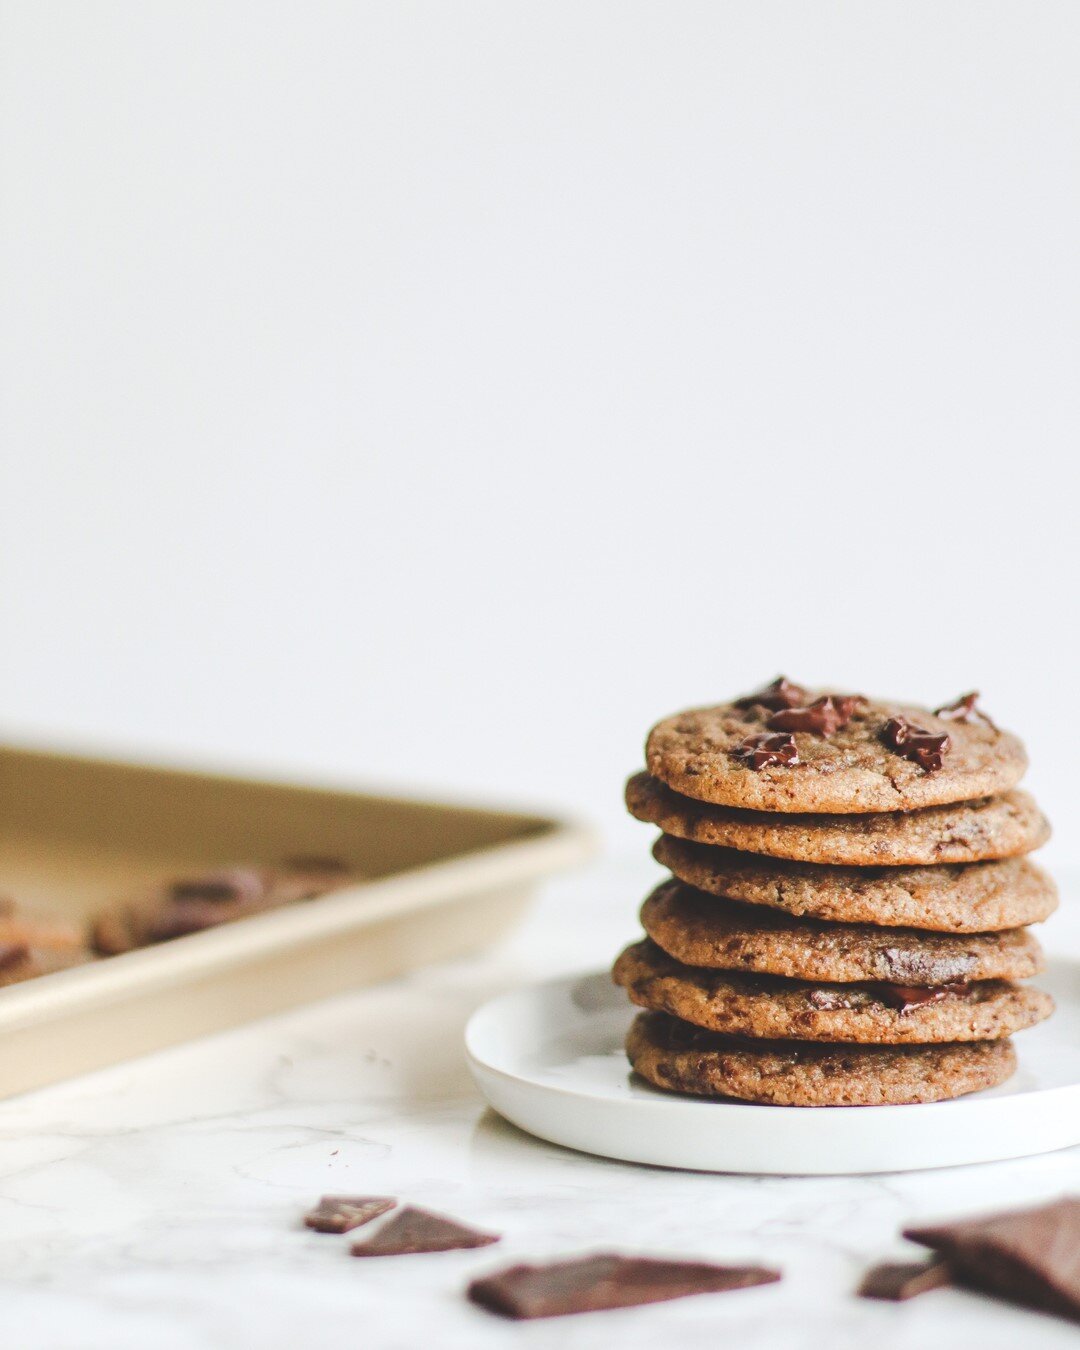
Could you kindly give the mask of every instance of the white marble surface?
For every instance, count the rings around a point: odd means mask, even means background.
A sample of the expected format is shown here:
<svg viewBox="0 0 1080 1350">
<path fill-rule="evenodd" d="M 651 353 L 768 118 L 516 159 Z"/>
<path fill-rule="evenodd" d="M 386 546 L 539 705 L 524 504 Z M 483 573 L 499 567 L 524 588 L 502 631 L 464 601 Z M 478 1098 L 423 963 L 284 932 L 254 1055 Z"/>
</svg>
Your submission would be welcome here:
<svg viewBox="0 0 1080 1350">
<path fill-rule="evenodd" d="M 497 950 L 0 1105 L 0 1279 L 7 1343 L 23 1350 L 201 1350 L 205 1347 L 326 1347 L 650 1346 L 863 1347 L 879 1350 L 1076 1345 L 1076 1327 L 959 1292 L 941 1291 L 903 1306 L 858 1301 L 851 1291 L 866 1262 L 901 1253 L 898 1230 L 905 1221 L 1023 1203 L 1080 1189 L 1080 1149 L 1013 1163 L 868 1178 L 755 1178 L 676 1173 L 605 1162 L 534 1141 L 486 1112 L 462 1064 L 461 1029 L 471 1009 L 492 994 L 536 975 L 600 965 L 636 929 L 635 906 L 655 872 L 637 859 L 605 865 L 547 887 L 526 927 Z M 505 1323 L 470 1306 L 461 1295 L 467 1279 L 512 1261 L 607 1248 L 778 1264 L 786 1274 L 780 1286 L 533 1325 Z M 303 1211 L 321 1192 L 391 1193 L 506 1234 L 500 1247 L 362 1263 L 347 1256 L 347 1239 L 310 1234 L 299 1225 Z M 1076 944 L 1077 927 L 1066 913 L 1048 925 L 1048 942 L 1059 949 Z"/>
</svg>

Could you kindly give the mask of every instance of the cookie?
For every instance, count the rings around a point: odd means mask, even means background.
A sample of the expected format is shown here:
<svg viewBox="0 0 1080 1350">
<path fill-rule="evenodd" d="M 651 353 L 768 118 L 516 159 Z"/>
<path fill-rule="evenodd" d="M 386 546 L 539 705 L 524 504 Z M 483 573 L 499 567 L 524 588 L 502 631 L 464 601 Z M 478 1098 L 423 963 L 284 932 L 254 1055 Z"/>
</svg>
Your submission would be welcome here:
<svg viewBox="0 0 1080 1350">
<path fill-rule="evenodd" d="M 867 1106 L 921 1103 L 945 1100 L 1001 1084 L 1015 1071 L 1016 1057 L 1010 1040 L 917 1046 L 825 1045 L 781 1041 L 750 1043 L 689 1026 L 661 1013 L 644 1013 L 635 1018 L 625 1044 L 633 1069 L 650 1083 L 665 1090 L 711 1097 L 720 1096 L 779 1106 Z"/>
<path fill-rule="evenodd" d="M 977 863 L 930 866 L 860 868 L 774 859 L 663 835 L 654 843 L 653 856 L 676 876 L 697 889 L 753 905 L 766 906 L 792 914 L 845 923 L 864 923 L 890 927 L 910 927 L 954 933 L 987 933 L 1044 921 L 1057 907 L 1057 890 L 1051 878 L 1031 861 L 1021 858 Z"/>
<path fill-rule="evenodd" d="M 756 1038 L 891 1044 L 919 1044 L 1000 1039 L 1041 1020 L 1053 1012 L 1053 1000 L 1043 991 L 998 980 L 920 987 L 881 983 L 830 985 L 728 971 L 698 969 L 680 964 L 649 939 L 629 946 L 616 961 L 612 977 L 638 1005 L 719 1032 Z"/>
<path fill-rule="evenodd" d="M 876 701 L 817 691 L 799 691 L 801 707 L 776 707 L 777 697 L 764 690 L 760 696 L 687 711 L 659 722 L 648 735 L 645 760 L 650 773 L 681 794 L 723 806 L 771 812 L 838 813 L 895 812 L 976 799 L 1008 791 L 1019 782 L 1028 764 L 1020 739 L 998 728 L 973 707 L 943 716 L 913 705 Z"/>
<path fill-rule="evenodd" d="M 1049 839 L 1050 826 L 1028 793 L 1016 789 L 1002 796 L 915 811 L 853 815 L 804 815 L 750 811 L 698 802 L 677 793 L 646 772 L 632 776 L 626 786 L 626 804 L 634 817 L 660 827 L 665 833 L 698 842 L 799 861 L 862 866 L 929 865 L 1007 858 L 1030 852 Z"/>
<path fill-rule="evenodd" d="M 62 917 L 24 910 L 8 897 L 0 900 L 0 988 L 83 964 L 93 960 L 93 953 L 87 948 L 84 934 L 80 926 Z"/>
<path fill-rule="evenodd" d="M 71 946 L 37 947 L 15 944 L 1 944 L 0 949 L 0 987 L 4 987 L 84 964 L 93 959 L 92 953 L 84 948 Z"/>
<path fill-rule="evenodd" d="M 81 925 L 63 917 L 25 909 L 8 897 L 0 898 L 0 946 L 23 945 L 48 951 L 79 951 L 85 947 L 85 936 Z"/>
<path fill-rule="evenodd" d="M 132 900 L 121 902 L 99 913 L 91 927 L 91 942 L 97 953 L 111 956 L 255 915 L 292 903 L 313 898 L 345 883 L 349 875 L 346 865 L 333 859 L 299 857 L 286 860 L 277 867 L 240 866 L 215 869 L 161 885 Z"/>
<path fill-rule="evenodd" d="M 747 971 L 806 981 L 830 983 L 877 981 L 924 986 L 992 979 L 1022 979 L 1037 973 L 1044 965 L 1040 943 L 1023 928 L 969 935 L 930 933 L 910 928 L 884 928 L 868 925 L 830 923 L 786 915 L 770 909 L 708 895 L 675 880 L 661 884 L 643 903 L 640 922 L 653 942 L 675 960 L 687 966 Z"/>
</svg>

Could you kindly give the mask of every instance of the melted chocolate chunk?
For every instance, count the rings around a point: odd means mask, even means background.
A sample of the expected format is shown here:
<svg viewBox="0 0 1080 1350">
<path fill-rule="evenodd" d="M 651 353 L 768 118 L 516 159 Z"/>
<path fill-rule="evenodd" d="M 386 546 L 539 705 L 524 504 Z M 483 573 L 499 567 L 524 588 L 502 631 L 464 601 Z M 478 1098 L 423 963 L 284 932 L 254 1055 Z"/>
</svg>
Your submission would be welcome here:
<svg viewBox="0 0 1080 1350">
<path fill-rule="evenodd" d="M 390 1197 L 367 1196 L 363 1197 L 323 1196 L 316 1207 L 304 1217 L 305 1226 L 320 1232 L 340 1234 L 364 1225 L 395 1207 L 397 1200 Z"/>
<path fill-rule="evenodd" d="M 467 1227 L 449 1218 L 414 1207 L 405 1207 L 385 1223 L 373 1237 L 354 1244 L 351 1249 L 352 1256 L 367 1257 L 427 1253 L 487 1246 L 500 1240 L 500 1235 L 487 1233 Z"/>
<path fill-rule="evenodd" d="M 958 1281 L 996 1296 L 1080 1322 L 1080 1198 L 1068 1197 L 1033 1208 L 937 1226 L 906 1229 L 903 1236 L 933 1249 L 948 1261 Z"/>
<path fill-rule="evenodd" d="M 936 735 L 911 723 L 905 717 L 895 717 L 886 722 L 882 733 L 885 744 L 907 758 L 916 763 L 927 772 L 940 769 L 945 755 L 951 747 L 951 738 L 946 734 Z"/>
<path fill-rule="evenodd" d="M 903 1301 L 951 1283 L 951 1271 L 948 1263 L 942 1260 L 932 1260 L 927 1262 L 907 1263 L 887 1263 L 876 1266 L 867 1271 L 858 1289 L 859 1297 L 893 1301 Z"/>
<path fill-rule="evenodd" d="M 828 737 L 849 723 L 856 709 L 863 700 L 857 696 L 827 695 L 806 706 L 786 708 L 772 714 L 765 724 L 771 729 L 790 732 L 812 732 Z"/>
<path fill-rule="evenodd" d="M 724 1292 L 778 1281 L 781 1277 L 777 1271 L 755 1266 L 728 1267 L 704 1263 L 629 1257 L 605 1254 L 578 1258 L 542 1265 L 518 1265 L 473 1282 L 468 1288 L 468 1298 L 488 1310 L 515 1319 L 540 1318 L 650 1304 L 698 1294 Z"/>
<path fill-rule="evenodd" d="M 996 731 L 997 727 L 988 715 L 977 707 L 978 691 L 972 691 L 958 698 L 954 703 L 943 706 L 935 710 L 935 715 L 945 720 L 952 720 L 965 722 L 979 721 Z"/>
<path fill-rule="evenodd" d="M 736 757 L 744 760 L 752 769 L 757 770 L 774 764 L 795 765 L 799 763 L 797 748 L 793 734 L 758 734 L 748 738 L 733 752 Z"/>
<path fill-rule="evenodd" d="M 758 705 L 774 711 L 787 708 L 794 708 L 804 703 L 808 692 L 803 688 L 789 681 L 784 676 L 778 676 L 773 682 L 761 689 L 736 700 L 734 706 L 742 708 L 746 708 Z"/>
<path fill-rule="evenodd" d="M 950 996 L 962 996 L 970 990 L 970 983 L 962 981 L 954 981 L 937 985 L 920 986 L 881 982 L 873 985 L 874 994 L 880 1001 L 897 1010 L 902 1014 L 919 1007 L 938 1002 Z"/>
</svg>

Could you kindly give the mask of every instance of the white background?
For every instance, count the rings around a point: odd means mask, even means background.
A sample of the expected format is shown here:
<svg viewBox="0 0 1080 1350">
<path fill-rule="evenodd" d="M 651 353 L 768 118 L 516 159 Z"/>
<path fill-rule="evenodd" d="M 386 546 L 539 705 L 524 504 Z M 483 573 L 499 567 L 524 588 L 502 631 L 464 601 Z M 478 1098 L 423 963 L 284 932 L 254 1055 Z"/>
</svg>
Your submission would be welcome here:
<svg viewBox="0 0 1080 1350">
<path fill-rule="evenodd" d="M 1028 739 L 1035 787 L 1058 826 L 1057 854 L 1080 857 L 1080 658 L 1076 630 L 1080 329 L 1080 7 L 1063 3 L 494 2 L 70 3 L 2 3 L 2 466 L 0 476 L 1 719 L 12 737 L 562 805 L 600 820 L 614 845 L 646 840 L 621 814 L 620 789 L 651 720 L 680 706 L 741 691 L 775 674 L 939 702 L 978 685 L 991 712 Z"/>
</svg>

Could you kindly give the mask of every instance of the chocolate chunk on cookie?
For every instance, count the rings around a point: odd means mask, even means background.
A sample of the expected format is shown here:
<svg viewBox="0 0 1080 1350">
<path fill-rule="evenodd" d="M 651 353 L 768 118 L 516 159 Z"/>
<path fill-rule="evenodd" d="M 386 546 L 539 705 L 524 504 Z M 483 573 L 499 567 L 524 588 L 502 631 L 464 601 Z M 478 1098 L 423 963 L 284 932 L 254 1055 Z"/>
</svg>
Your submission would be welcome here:
<svg viewBox="0 0 1080 1350">
<path fill-rule="evenodd" d="M 615 963 L 613 977 L 635 1004 L 717 1032 L 756 1038 L 891 1044 L 923 1044 L 1001 1039 L 1046 1018 L 1053 1010 L 1053 999 L 1042 991 L 1001 980 L 950 983 L 937 986 L 909 986 L 893 982 L 832 984 L 685 966 L 648 939 L 625 948 Z"/>
<path fill-rule="evenodd" d="M 1049 838 L 1050 826 L 1028 793 L 1017 789 L 1000 796 L 913 811 L 860 814 L 796 814 L 743 810 L 696 801 L 675 792 L 647 772 L 631 776 L 626 787 L 626 802 L 631 814 L 677 837 L 752 853 L 805 862 L 862 866 L 904 866 L 970 862 L 1013 857 L 1035 850 Z"/>
<path fill-rule="evenodd" d="M 650 1083 L 664 1090 L 710 1097 L 726 1097 L 779 1106 L 866 1106 L 931 1102 L 954 1098 L 1003 1083 L 1016 1069 L 1016 1057 L 1010 1040 L 930 1045 L 831 1045 L 785 1041 L 748 1041 L 696 1028 L 659 1012 L 647 1012 L 634 1019 L 625 1045 L 633 1069 Z"/>
<path fill-rule="evenodd" d="M 742 700 L 684 712 L 658 722 L 647 737 L 646 762 L 650 773 L 681 794 L 719 805 L 760 811 L 834 814 L 905 811 L 1000 794 L 1017 785 L 1027 766 L 1027 756 L 1019 739 L 984 720 L 946 716 L 906 704 L 868 700 L 819 690 L 807 692 L 804 707 L 774 709 L 759 702 Z M 746 749 L 786 735 L 792 744 L 784 754 L 763 755 Z"/>
<path fill-rule="evenodd" d="M 967 864 L 872 868 L 796 862 L 766 857 L 662 835 L 653 846 L 654 858 L 687 884 L 715 895 L 792 914 L 845 923 L 864 923 L 890 927 L 909 927 L 955 933 L 987 933 L 1044 921 L 1057 907 L 1057 888 L 1046 872 L 1025 858 Z"/>
<path fill-rule="evenodd" d="M 995 933 L 960 935 L 795 918 L 774 910 L 712 896 L 675 880 L 662 883 L 645 901 L 641 911 L 641 923 L 649 937 L 674 960 L 691 967 L 747 971 L 807 981 L 833 983 L 879 981 L 918 986 L 939 986 L 960 981 L 1027 978 L 1044 967 L 1040 943 L 1023 928 Z"/>
</svg>

